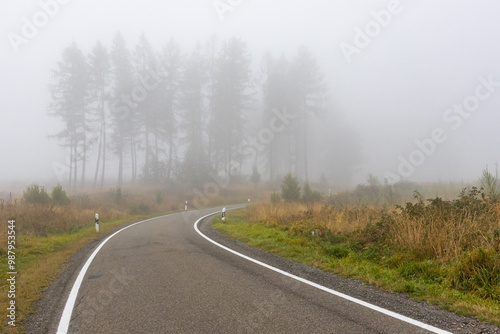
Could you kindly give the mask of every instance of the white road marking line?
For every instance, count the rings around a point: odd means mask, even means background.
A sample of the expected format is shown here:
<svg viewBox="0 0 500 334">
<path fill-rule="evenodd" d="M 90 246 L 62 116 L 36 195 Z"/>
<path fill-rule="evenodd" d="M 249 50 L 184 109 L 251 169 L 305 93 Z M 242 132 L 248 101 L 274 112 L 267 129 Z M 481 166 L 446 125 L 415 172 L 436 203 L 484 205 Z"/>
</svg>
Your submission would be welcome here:
<svg viewBox="0 0 500 334">
<path fill-rule="evenodd" d="M 153 218 L 138 222 L 125 227 L 114 233 L 103 241 L 94 251 L 88 259 L 85 264 L 82 268 L 73 286 L 68 298 L 59 323 L 57 331 L 57 334 L 67 334 L 68 329 L 74 307 L 78 293 L 80 287 L 82 283 L 86 273 L 91 263 L 97 254 L 106 243 L 112 238 L 119 233 L 129 228 L 143 223 L 162 218 L 166 217 L 171 215 L 169 215 Z"/>
<path fill-rule="evenodd" d="M 213 244 L 240 257 L 266 268 L 306 284 L 331 294 L 350 301 L 376 311 L 402 321 L 427 330 L 437 334 L 453 334 L 449 332 L 410 318 L 380 307 L 342 293 L 294 275 L 287 272 L 264 263 L 237 252 L 211 239 L 205 235 L 199 230 L 198 225 L 200 221 L 210 216 L 220 213 L 220 211 L 207 215 L 197 220 L 194 225 L 194 228 L 198 234 Z"/>
</svg>

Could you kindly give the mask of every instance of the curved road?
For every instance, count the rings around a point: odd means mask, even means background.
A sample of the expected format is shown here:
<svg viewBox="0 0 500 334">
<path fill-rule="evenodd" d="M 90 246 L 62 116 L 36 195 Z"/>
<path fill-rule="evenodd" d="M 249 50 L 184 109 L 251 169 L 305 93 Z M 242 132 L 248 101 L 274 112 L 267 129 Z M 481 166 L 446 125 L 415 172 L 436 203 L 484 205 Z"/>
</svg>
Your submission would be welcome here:
<svg viewBox="0 0 500 334">
<path fill-rule="evenodd" d="M 105 243 L 93 259 L 83 278 L 70 319 L 68 333 L 291 333 L 430 333 L 424 329 L 331 294 L 237 256 L 213 244 L 198 234 L 194 227 L 196 219 L 216 210 L 211 209 L 195 212 L 165 216 L 132 226 L 115 235 Z"/>
</svg>

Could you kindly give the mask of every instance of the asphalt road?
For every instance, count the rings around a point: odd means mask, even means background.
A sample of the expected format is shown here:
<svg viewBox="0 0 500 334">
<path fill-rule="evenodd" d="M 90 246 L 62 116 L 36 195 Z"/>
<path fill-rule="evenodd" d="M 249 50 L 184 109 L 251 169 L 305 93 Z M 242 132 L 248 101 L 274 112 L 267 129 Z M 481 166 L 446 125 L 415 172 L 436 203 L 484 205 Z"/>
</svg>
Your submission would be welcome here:
<svg viewBox="0 0 500 334">
<path fill-rule="evenodd" d="M 424 329 L 331 294 L 237 256 L 211 243 L 198 234 L 193 226 L 198 218 L 216 210 L 212 209 L 186 214 L 176 214 L 152 220 L 121 231 L 104 244 L 91 263 L 83 278 L 70 319 L 68 333 L 304 333 L 430 333 Z M 45 326 L 51 333 L 60 322 L 61 310 L 53 312 L 51 324 Z M 279 261 L 282 269 L 298 270 L 293 264 L 273 257 L 270 262 Z M 73 282 L 68 282 L 66 289 L 61 289 L 61 300 L 65 301 Z M 240 251 L 257 252 L 248 248 L 240 247 Z M 259 260 L 266 261 L 266 256 L 261 255 Z M 315 277 L 313 269 L 307 275 Z"/>
</svg>

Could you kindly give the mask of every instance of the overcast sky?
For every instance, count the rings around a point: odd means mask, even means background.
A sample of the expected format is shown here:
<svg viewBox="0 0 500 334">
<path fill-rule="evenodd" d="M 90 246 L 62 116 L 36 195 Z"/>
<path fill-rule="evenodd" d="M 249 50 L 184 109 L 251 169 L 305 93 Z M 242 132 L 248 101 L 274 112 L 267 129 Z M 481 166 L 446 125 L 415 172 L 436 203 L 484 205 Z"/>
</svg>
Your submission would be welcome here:
<svg viewBox="0 0 500 334">
<path fill-rule="evenodd" d="M 197 41 L 205 43 L 213 33 L 220 39 L 235 36 L 246 40 L 256 62 L 261 61 L 264 50 L 292 54 L 302 44 L 315 54 L 329 84 L 329 98 L 361 136 L 363 145 L 363 160 L 352 182 L 362 183 L 366 174 L 371 173 L 380 178 L 401 175 L 413 181 L 432 181 L 475 180 L 487 165 L 493 168 L 500 159 L 500 42 L 498 36 L 500 29 L 500 2 L 492 0 L 421 0 L 417 1 L 319 0 L 175 0 L 107 1 L 83 0 L 4 1 L 0 15 L 0 92 L 1 110 L 0 131 L 0 181 L 15 181 L 30 182 L 54 178 L 51 165 L 54 161 L 64 162 L 65 153 L 48 135 L 58 131 L 57 121 L 48 117 L 46 111 L 50 98 L 47 87 L 62 50 L 74 41 L 87 53 L 98 39 L 109 46 L 115 32 L 120 31 L 132 46 L 143 31 L 155 47 L 160 47 L 173 36 L 188 51 Z M 27 22 L 37 21 L 41 27 L 35 32 L 26 29 Z M 14 36 L 24 39 L 22 44 L 13 43 Z M 52 17 L 43 13 L 43 7 L 52 12 Z M 217 12 L 214 2 L 220 6 Z"/>
</svg>

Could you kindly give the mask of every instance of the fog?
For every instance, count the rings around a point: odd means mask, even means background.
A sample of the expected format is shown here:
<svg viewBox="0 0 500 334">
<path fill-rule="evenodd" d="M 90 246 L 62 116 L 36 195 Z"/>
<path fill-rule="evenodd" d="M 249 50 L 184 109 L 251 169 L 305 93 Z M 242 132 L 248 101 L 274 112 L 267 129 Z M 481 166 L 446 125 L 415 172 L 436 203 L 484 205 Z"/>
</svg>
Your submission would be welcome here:
<svg viewBox="0 0 500 334">
<path fill-rule="evenodd" d="M 353 185 L 365 182 L 366 175 L 371 174 L 390 183 L 404 179 L 418 182 L 453 181 L 475 181 L 486 166 L 493 170 L 500 159 L 500 44 L 498 40 L 500 3 L 493 1 L 420 0 L 414 1 L 249 0 L 117 1 L 83 1 L 41 0 L 37 1 L 12 1 L 5 3 L 0 14 L 2 25 L 0 44 L 1 60 L 0 182 L 6 186 L 33 182 L 52 183 L 62 182 L 53 166 L 68 164 L 67 152 L 53 136 L 62 130 L 63 122 L 56 117 L 49 117 L 48 109 L 53 99 L 48 86 L 55 84 L 52 71 L 57 69 L 64 49 L 75 43 L 86 57 L 99 40 L 110 52 L 115 35 L 120 32 L 132 53 L 143 34 L 158 53 L 172 39 L 177 41 L 184 56 L 188 59 L 198 43 L 205 53 L 207 43 L 216 36 L 218 54 L 223 43 L 235 37 L 246 43 L 251 62 L 252 97 L 244 111 L 241 145 L 266 129 L 263 67 L 266 51 L 278 62 L 282 56 L 292 63 L 302 45 L 313 56 L 326 86 L 319 112 L 308 117 L 307 158 L 306 178 L 313 182 L 326 179 L 330 184 Z M 304 168 L 299 157 L 291 158 L 296 165 L 279 156 L 286 146 L 285 137 L 274 133 L 275 140 L 263 143 L 267 146 L 242 164 L 238 156 L 238 172 L 248 177 L 256 165 L 264 181 L 292 171 L 304 181 Z M 106 176 L 108 186 L 116 184 L 117 160 L 109 148 Z M 270 172 L 266 154 L 274 144 L 281 164 L 276 164 L 274 177 Z M 181 162 L 187 156 L 181 126 L 174 153 Z M 91 186 L 96 164 L 95 147 L 89 155 L 86 176 Z M 206 144 L 210 132 L 227 131 L 213 123 L 202 139 Z M 129 165 L 124 165 L 124 183 L 130 180 Z M 161 160 L 167 157 L 169 145 L 165 145 Z M 202 119 L 207 122 L 210 117 L 205 114 Z M 218 173 L 217 163 L 210 161 Z"/>
</svg>

